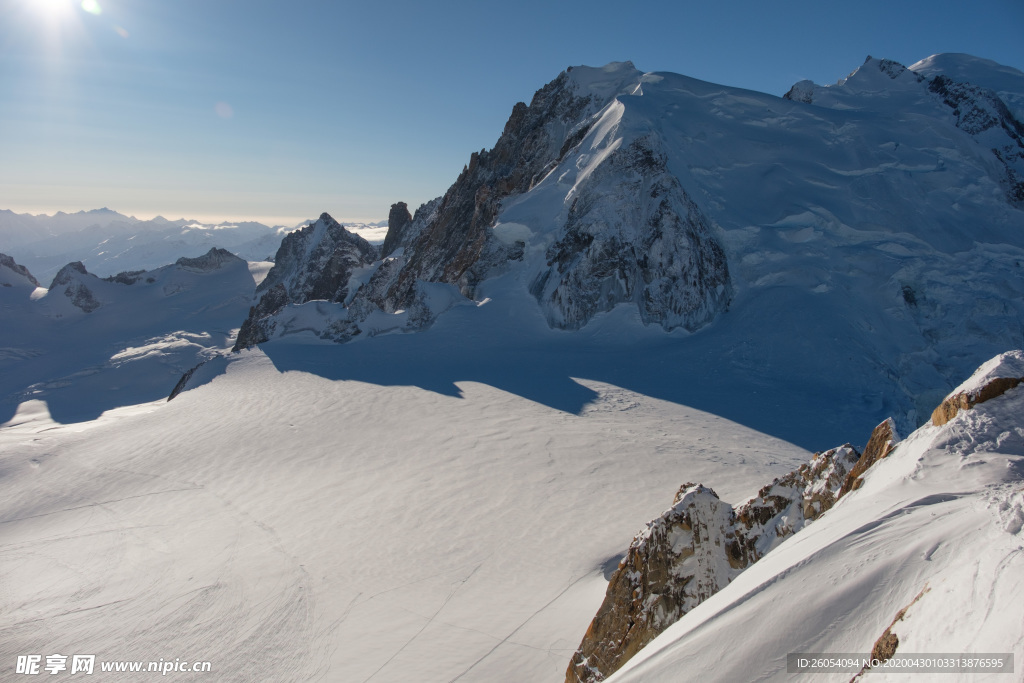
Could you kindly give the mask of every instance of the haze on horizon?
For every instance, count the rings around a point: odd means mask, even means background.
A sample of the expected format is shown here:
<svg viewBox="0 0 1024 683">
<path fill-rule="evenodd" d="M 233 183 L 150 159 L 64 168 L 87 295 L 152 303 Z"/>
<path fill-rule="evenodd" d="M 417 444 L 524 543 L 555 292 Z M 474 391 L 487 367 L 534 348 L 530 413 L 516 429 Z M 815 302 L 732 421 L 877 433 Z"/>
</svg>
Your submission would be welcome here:
<svg viewBox="0 0 1024 683">
<path fill-rule="evenodd" d="M 141 218 L 157 216 L 208 221 L 249 220 L 291 226 L 327 211 L 341 221 L 382 221 L 392 203 L 405 200 L 412 208 L 446 191 L 474 150 L 492 146 L 516 101 L 525 100 L 570 64 L 600 65 L 629 58 L 642 70 L 672 71 L 708 81 L 781 95 L 799 79 L 832 84 L 860 65 L 867 53 L 909 64 L 937 52 L 964 52 L 1024 69 L 1024 6 L 1011 0 L 986 0 L 967 9 L 955 2 L 861 3 L 845 12 L 804 0 L 780 6 L 745 1 L 728 5 L 648 2 L 629 11 L 612 2 L 520 3 L 514 12 L 463 1 L 439 9 L 405 1 L 373 5 L 315 2 L 294 6 L 269 1 L 146 3 L 119 0 L 0 0 L 4 21 L 0 26 L 0 142 L 5 162 L 0 168 L 0 208 L 35 214 L 106 207 Z"/>
</svg>

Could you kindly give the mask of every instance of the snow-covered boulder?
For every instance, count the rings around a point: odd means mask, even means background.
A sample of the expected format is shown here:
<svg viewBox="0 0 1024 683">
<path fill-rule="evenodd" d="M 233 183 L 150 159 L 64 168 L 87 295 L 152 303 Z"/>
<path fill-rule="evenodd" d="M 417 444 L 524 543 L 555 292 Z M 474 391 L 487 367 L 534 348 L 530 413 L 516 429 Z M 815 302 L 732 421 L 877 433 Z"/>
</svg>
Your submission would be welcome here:
<svg viewBox="0 0 1024 683">
<path fill-rule="evenodd" d="M 1007 391 L 1016 387 L 1024 380 L 1024 351 L 1014 350 L 998 356 L 984 364 L 967 380 L 952 391 L 933 412 L 931 422 L 936 426 L 944 425 L 952 419 L 961 411 L 970 409 L 979 404 L 1001 395 Z"/>
</svg>

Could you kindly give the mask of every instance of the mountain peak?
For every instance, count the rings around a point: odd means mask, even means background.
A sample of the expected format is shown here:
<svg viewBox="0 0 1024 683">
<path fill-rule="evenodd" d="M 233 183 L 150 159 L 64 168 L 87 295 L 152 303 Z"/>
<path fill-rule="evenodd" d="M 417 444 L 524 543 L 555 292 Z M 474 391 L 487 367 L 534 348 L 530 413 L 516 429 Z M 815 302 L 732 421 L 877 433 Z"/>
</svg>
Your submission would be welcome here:
<svg viewBox="0 0 1024 683">
<path fill-rule="evenodd" d="M 594 96 L 601 100 L 607 100 L 617 95 L 632 92 L 639 83 L 644 73 L 635 68 L 631 61 L 611 62 L 601 67 L 592 67 L 583 65 L 570 67 L 565 72 L 571 82 L 575 84 L 581 94 Z"/>
</svg>

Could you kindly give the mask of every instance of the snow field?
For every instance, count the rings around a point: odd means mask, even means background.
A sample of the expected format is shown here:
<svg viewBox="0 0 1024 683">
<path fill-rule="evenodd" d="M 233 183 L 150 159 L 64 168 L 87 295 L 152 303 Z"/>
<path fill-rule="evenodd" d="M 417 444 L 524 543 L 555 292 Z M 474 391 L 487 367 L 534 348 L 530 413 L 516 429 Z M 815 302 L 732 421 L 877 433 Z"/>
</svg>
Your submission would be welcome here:
<svg viewBox="0 0 1024 683">
<path fill-rule="evenodd" d="M 585 381 L 595 397 L 580 414 L 566 413 L 477 382 L 457 382 L 457 396 L 417 388 L 332 380 L 307 372 L 279 371 L 262 351 L 248 351 L 229 365 L 226 374 L 167 403 L 115 410 L 90 424 L 61 426 L 26 408 L 0 435 L 2 551 L 4 660 L 19 653 L 86 652 L 113 659 L 182 658 L 212 661 L 219 680 L 252 680 L 253 672 L 272 680 L 558 680 L 601 598 L 605 565 L 616 560 L 642 522 L 658 513 L 683 480 L 702 480 L 736 500 L 808 456 L 805 451 L 708 414 L 601 383 Z M 295 354 L 334 353 L 343 347 L 292 346 Z M 741 453 L 746 466 L 730 467 Z"/>
</svg>

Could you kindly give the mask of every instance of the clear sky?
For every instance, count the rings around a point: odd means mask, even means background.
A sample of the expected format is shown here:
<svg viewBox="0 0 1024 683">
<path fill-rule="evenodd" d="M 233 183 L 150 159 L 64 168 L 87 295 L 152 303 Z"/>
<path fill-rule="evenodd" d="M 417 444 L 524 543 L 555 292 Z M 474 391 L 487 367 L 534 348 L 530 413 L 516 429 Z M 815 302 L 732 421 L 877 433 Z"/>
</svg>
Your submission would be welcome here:
<svg viewBox="0 0 1024 683">
<path fill-rule="evenodd" d="M 36 213 L 107 207 L 142 217 L 259 220 L 290 225 L 327 211 L 340 220 L 381 221 L 395 200 L 415 206 L 446 191 L 474 150 L 493 146 L 515 102 L 525 99 L 569 65 L 598 65 L 628 59 L 644 71 L 671 71 L 723 84 L 782 95 L 795 81 L 808 78 L 825 85 L 845 76 L 870 55 L 909 64 L 937 52 L 966 52 L 1024 70 L 1024 3 L 1020 0 L 831 3 L 820 0 L 640 1 L 475 1 L 335 0 L 0 0 L 0 208 Z"/>
</svg>

